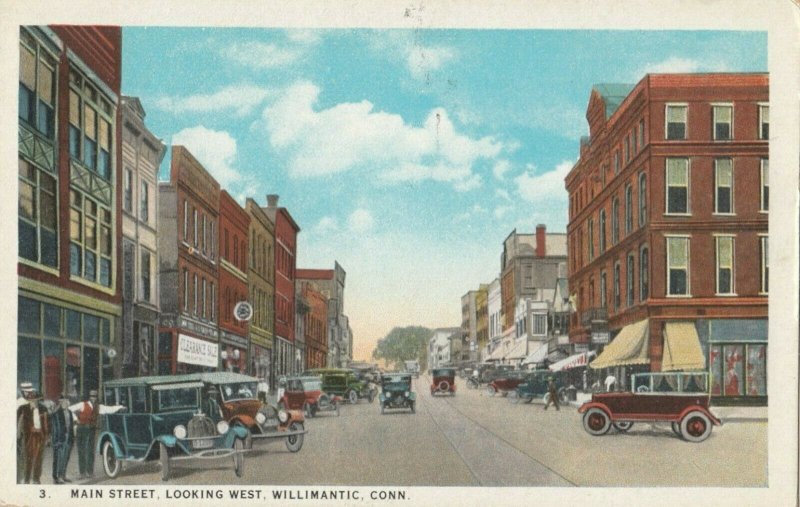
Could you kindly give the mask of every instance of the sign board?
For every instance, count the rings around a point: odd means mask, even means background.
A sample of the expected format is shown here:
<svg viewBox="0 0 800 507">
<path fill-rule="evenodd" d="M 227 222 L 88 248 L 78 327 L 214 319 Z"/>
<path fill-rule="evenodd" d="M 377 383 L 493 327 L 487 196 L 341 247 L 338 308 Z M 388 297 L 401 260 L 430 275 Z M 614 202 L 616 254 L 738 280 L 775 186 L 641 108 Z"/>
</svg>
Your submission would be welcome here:
<svg viewBox="0 0 800 507">
<path fill-rule="evenodd" d="M 593 344 L 605 344 L 609 343 L 610 337 L 610 333 L 607 331 L 594 331 L 591 336 L 591 340 Z"/>
<path fill-rule="evenodd" d="M 249 302 L 245 301 L 241 301 L 236 304 L 234 308 L 234 314 L 235 318 L 239 321 L 248 321 L 252 319 L 253 315 L 253 310 L 252 306 Z"/>
<path fill-rule="evenodd" d="M 177 361 L 182 363 L 213 367 L 217 367 L 218 363 L 218 344 L 195 338 L 179 333 Z"/>
<path fill-rule="evenodd" d="M 576 343 L 574 347 L 575 354 L 576 353 L 585 352 L 589 351 L 589 345 L 584 343 Z"/>
</svg>

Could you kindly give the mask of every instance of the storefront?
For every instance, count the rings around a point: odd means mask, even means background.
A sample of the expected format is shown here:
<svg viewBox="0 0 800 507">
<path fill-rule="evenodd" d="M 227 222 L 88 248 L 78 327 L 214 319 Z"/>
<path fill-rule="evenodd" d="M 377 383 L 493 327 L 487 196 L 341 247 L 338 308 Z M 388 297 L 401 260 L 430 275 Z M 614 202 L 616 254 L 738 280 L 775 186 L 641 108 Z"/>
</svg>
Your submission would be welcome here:
<svg viewBox="0 0 800 507">
<path fill-rule="evenodd" d="M 601 385 L 606 389 L 605 382 L 609 375 L 614 377 L 615 381 L 613 388 L 617 390 L 626 390 L 628 383 L 628 379 L 631 374 L 649 369 L 650 362 L 649 349 L 650 340 L 649 331 L 649 319 L 645 319 L 623 327 L 616 335 L 603 349 L 596 359 L 589 364 L 589 373 L 593 379 L 588 381 L 596 386 Z"/>
<path fill-rule="evenodd" d="M 283 338 L 275 337 L 275 343 L 273 349 L 274 365 L 274 378 L 270 385 L 277 385 L 274 381 L 283 376 L 288 376 L 292 374 L 292 370 L 294 355 L 293 344 Z"/>
<path fill-rule="evenodd" d="M 223 345 L 220 355 L 222 370 L 237 373 L 243 373 L 246 371 L 247 363 L 247 354 L 246 349 L 229 345 Z"/>
<path fill-rule="evenodd" d="M 266 348 L 255 344 L 251 344 L 250 351 L 250 367 L 249 374 L 270 383 L 271 366 L 272 360 L 272 352 L 271 348 Z"/>
</svg>

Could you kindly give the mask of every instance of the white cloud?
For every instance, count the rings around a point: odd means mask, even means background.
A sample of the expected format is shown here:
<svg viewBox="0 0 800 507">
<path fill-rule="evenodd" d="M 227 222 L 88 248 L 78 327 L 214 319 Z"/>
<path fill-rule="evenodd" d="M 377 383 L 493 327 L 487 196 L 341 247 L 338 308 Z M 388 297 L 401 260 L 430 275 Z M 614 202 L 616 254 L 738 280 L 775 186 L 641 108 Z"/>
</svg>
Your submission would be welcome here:
<svg viewBox="0 0 800 507">
<path fill-rule="evenodd" d="M 228 188 L 232 183 L 241 181 L 241 176 L 233 167 L 237 154 L 237 142 L 228 132 L 211 130 L 201 125 L 182 130 L 174 135 L 171 144 L 185 146 L 192 154 L 219 183 L 224 188 Z"/>
<path fill-rule="evenodd" d="M 339 228 L 338 222 L 334 217 L 326 216 L 320 219 L 320 220 L 314 228 L 314 231 L 320 234 L 324 234 L 332 232 L 336 232 Z"/>
<path fill-rule="evenodd" d="M 359 208 L 354 211 L 348 218 L 348 226 L 351 231 L 357 233 L 363 233 L 369 231 L 374 225 L 375 221 L 372 215 L 367 209 Z"/>
<path fill-rule="evenodd" d="M 181 97 L 161 97 L 155 101 L 155 106 L 160 109 L 175 114 L 217 112 L 232 111 L 239 116 L 244 116 L 248 114 L 257 106 L 261 104 L 269 97 L 275 93 L 270 89 L 248 84 L 242 84 L 225 87 L 211 94 L 200 94 Z"/>
<path fill-rule="evenodd" d="M 553 170 L 540 174 L 536 174 L 531 166 L 526 172 L 514 179 L 519 195 L 525 200 L 529 202 L 534 203 L 541 201 L 551 201 L 555 200 L 566 201 L 566 193 L 564 181 L 565 178 L 575 163 L 567 160 L 560 163 Z"/>
<path fill-rule="evenodd" d="M 454 48 L 445 46 L 425 46 L 419 39 L 419 32 L 412 30 L 407 31 L 394 30 L 378 32 L 368 38 L 368 46 L 373 52 L 378 53 L 388 60 L 404 62 L 411 76 L 416 80 L 427 81 L 430 77 L 430 73 L 442 69 L 446 64 L 456 61 L 458 57 L 458 53 Z"/>
<path fill-rule="evenodd" d="M 416 44 L 411 46 L 406 57 L 406 62 L 411 75 L 416 79 L 422 80 L 427 78 L 430 72 L 440 69 L 446 63 L 455 58 L 455 51 L 446 47 L 426 47 Z"/>
<path fill-rule="evenodd" d="M 508 160 L 499 160 L 494 166 L 492 170 L 495 178 L 499 180 L 503 180 L 504 176 L 511 168 L 511 166 Z"/>
<path fill-rule="evenodd" d="M 491 137 L 473 138 L 458 132 L 444 109 L 439 108 L 431 111 L 421 126 L 409 125 L 400 115 L 374 110 L 373 104 L 366 100 L 356 103 L 342 103 L 323 110 L 315 110 L 320 91 L 317 86 L 308 82 L 297 82 L 264 111 L 263 119 L 270 143 L 277 152 L 286 157 L 289 176 L 296 177 L 329 175 L 356 169 L 371 170 L 383 181 L 393 183 L 430 180 L 449 183 L 458 190 L 463 191 L 476 188 L 482 180 L 473 172 L 473 166 L 480 160 L 494 160 L 504 149 L 504 145 Z"/>
<path fill-rule="evenodd" d="M 709 63 L 689 58 L 684 58 L 673 56 L 659 62 L 650 62 L 634 74 L 633 79 L 637 83 L 646 73 L 692 73 L 705 71 L 722 72 L 729 70 L 729 66 L 724 61 L 720 61 Z"/>
<path fill-rule="evenodd" d="M 278 44 L 255 41 L 248 41 L 244 42 L 236 42 L 220 49 L 219 52 L 221 56 L 233 62 L 246 67 L 258 69 L 267 69 L 289 65 L 299 60 L 305 53 L 304 48 L 277 45 Z"/>
</svg>

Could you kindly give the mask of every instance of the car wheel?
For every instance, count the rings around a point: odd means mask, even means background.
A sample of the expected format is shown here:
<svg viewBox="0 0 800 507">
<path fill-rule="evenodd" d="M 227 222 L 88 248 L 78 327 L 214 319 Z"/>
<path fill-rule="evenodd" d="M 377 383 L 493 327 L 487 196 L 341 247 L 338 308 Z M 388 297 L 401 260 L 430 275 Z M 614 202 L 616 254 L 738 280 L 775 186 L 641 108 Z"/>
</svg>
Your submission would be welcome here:
<svg viewBox="0 0 800 507">
<path fill-rule="evenodd" d="M 103 466 L 105 474 L 110 478 L 115 478 L 121 470 L 122 466 L 122 462 L 117 459 L 112 442 L 109 440 L 104 443 L 102 448 Z"/>
<path fill-rule="evenodd" d="M 236 439 L 234 445 L 234 451 L 233 459 L 235 475 L 238 477 L 242 477 L 244 472 L 244 456 L 243 451 L 244 445 L 242 439 Z"/>
<path fill-rule="evenodd" d="M 678 422 L 673 421 L 671 424 L 672 431 L 678 436 L 680 437 L 681 436 L 680 423 Z"/>
<path fill-rule="evenodd" d="M 681 436 L 686 440 L 692 442 L 700 442 L 706 439 L 711 434 L 712 428 L 712 424 L 709 418 L 702 412 L 696 410 L 688 413 L 681 421 L 680 426 Z"/>
<path fill-rule="evenodd" d="M 287 437 L 286 442 L 286 446 L 289 451 L 294 453 L 299 451 L 302 447 L 304 439 L 303 433 L 298 435 L 291 435 Z M 298 422 L 294 422 L 288 427 L 289 431 L 302 431 L 304 428 L 303 424 Z"/>
<path fill-rule="evenodd" d="M 356 404 L 358 401 L 358 395 L 356 391 L 354 390 L 350 390 L 347 395 L 347 398 L 350 404 Z"/>
<path fill-rule="evenodd" d="M 166 482 L 169 478 L 170 472 L 170 461 L 167 447 L 164 443 L 160 443 L 159 448 L 161 468 L 161 480 Z"/>
<path fill-rule="evenodd" d="M 615 429 L 620 432 L 626 432 L 632 427 L 633 423 L 632 421 L 616 421 L 618 422 L 613 422 L 612 424 Z"/>
<path fill-rule="evenodd" d="M 497 391 L 496 390 L 493 386 L 489 385 L 488 387 L 487 385 L 487 393 L 488 395 L 493 396 L 495 395 Z"/>
<path fill-rule="evenodd" d="M 583 427 L 588 433 L 594 436 L 599 436 L 608 432 L 611 426 L 611 421 L 607 414 L 600 408 L 595 407 L 588 410 L 583 417 Z"/>
<path fill-rule="evenodd" d="M 510 402 L 514 404 L 518 404 L 519 403 L 521 399 L 519 395 L 514 391 L 510 393 L 509 394 L 508 398 Z"/>
</svg>

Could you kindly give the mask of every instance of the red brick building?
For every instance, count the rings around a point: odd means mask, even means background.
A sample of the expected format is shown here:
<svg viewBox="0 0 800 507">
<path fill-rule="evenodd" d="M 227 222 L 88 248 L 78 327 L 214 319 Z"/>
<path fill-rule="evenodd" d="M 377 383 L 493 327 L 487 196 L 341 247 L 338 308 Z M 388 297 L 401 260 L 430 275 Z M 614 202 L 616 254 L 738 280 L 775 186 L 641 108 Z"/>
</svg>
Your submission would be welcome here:
<svg viewBox="0 0 800 507">
<path fill-rule="evenodd" d="M 184 146 L 172 146 L 170 182 L 159 184 L 159 242 L 161 295 L 161 312 L 159 337 L 157 349 L 158 374 L 183 373 L 216 370 L 219 364 L 218 296 L 219 292 L 218 247 L 220 185 Z"/>
<path fill-rule="evenodd" d="M 247 371 L 248 333 L 248 322 L 237 319 L 234 310 L 238 302 L 248 302 L 248 235 L 250 223 L 250 217 L 225 190 L 221 191 L 219 202 L 219 308 L 219 324 L 221 347 L 222 368 L 227 371 L 242 372 Z"/>
<path fill-rule="evenodd" d="M 297 283 L 302 284 L 302 294 L 310 309 L 305 315 L 305 326 L 306 368 L 321 368 L 327 366 L 328 354 L 328 317 L 329 299 L 317 282 L 321 280 L 329 281 L 334 279 L 334 270 L 305 269 L 297 269 Z"/>
<path fill-rule="evenodd" d="M 18 177 L 18 305 L 17 380 L 30 382 L 50 400 L 65 392 L 74 401 L 120 373 L 119 347 L 121 332 L 121 271 L 119 259 L 122 233 L 120 195 L 120 93 L 122 36 L 120 27 L 29 26 L 19 28 Z"/>
<path fill-rule="evenodd" d="M 624 386 L 630 373 L 641 370 L 664 371 L 706 370 L 712 374 L 712 394 L 717 401 L 766 403 L 768 268 L 767 245 L 769 197 L 768 162 L 769 115 L 767 74 L 670 74 L 646 76 L 636 85 L 594 85 L 587 110 L 590 136 L 581 140 L 580 159 L 565 180 L 569 196 L 569 286 L 577 305 L 569 335 L 574 347 L 602 352 L 590 366 L 597 375 L 613 372 Z"/>
</svg>

